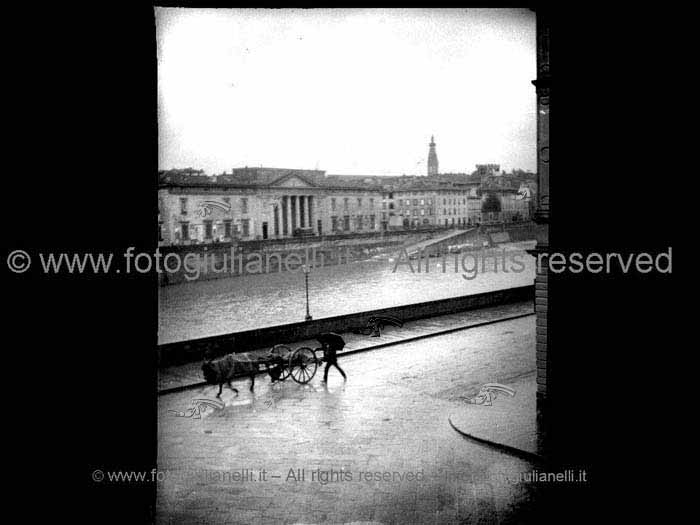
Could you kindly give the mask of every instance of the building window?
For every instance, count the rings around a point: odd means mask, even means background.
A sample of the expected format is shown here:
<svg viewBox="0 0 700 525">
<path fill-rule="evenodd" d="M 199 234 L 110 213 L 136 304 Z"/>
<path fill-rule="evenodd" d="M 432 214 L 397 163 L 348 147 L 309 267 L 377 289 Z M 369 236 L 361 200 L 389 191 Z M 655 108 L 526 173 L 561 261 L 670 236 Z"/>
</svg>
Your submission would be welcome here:
<svg viewBox="0 0 700 525">
<path fill-rule="evenodd" d="M 159 222 L 159 242 L 162 242 L 163 240 L 163 223 L 161 222 Z"/>
<path fill-rule="evenodd" d="M 332 211 L 336 211 L 336 198 L 331 198 L 331 209 Z"/>
<path fill-rule="evenodd" d="M 431 205 L 433 204 L 432 199 L 428 199 L 427 203 L 429 204 L 427 205 Z"/>
<path fill-rule="evenodd" d="M 362 198 L 357 198 L 357 202 L 359 208 L 360 207 L 362 206 Z"/>
<path fill-rule="evenodd" d="M 210 220 L 205 220 L 204 223 L 205 235 L 205 239 L 210 240 L 212 239 L 213 235 L 213 228 L 212 221 Z"/>
<path fill-rule="evenodd" d="M 375 215 L 371 215 L 370 218 L 370 229 L 374 230 L 375 228 L 376 230 L 376 219 Z"/>
<path fill-rule="evenodd" d="M 363 217 L 362 215 L 358 215 L 356 219 L 357 225 L 357 230 L 360 231 L 363 229 Z"/>
<path fill-rule="evenodd" d="M 186 198 L 180 198 L 180 213 L 183 215 L 187 215 L 187 209 L 188 199 Z"/>
<path fill-rule="evenodd" d="M 420 211 L 420 215 L 423 216 L 425 215 L 425 209 L 421 209 Z"/>
<path fill-rule="evenodd" d="M 408 199 L 405 200 L 405 205 L 408 206 L 410 206 L 410 200 Z"/>
<path fill-rule="evenodd" d="M 389 203 L 389 209 L 392 210 L 394 209 L 394 203 Z"/>
<path fill-rule="evenodd" d="M 344 198 L 344 208 L 346 211 L 349 207 L 349 198 Z"/>
<path fill-rule="evenodd" d="M 413 205 L 416 206 L 418 205 L 418 199 L 413 199 Z"/>
<path fill-rule="evenodd" d="M 243 237 L 248 237 L 250 234 L 250 219 L 243 219 L 242 222 L 242 233 Z"/>
<path fill-rule="evenodd" d="M 344 219 L 344 229 L 345 231 L 349 231 L 350 229 L 350 216 L 346 215 L 345 215 L 343 219 Z M 347 198 L 346 201 L 347 203 Z"/>
<path fill-rule="evenodd" d="M 186 241 L 190 239 L 189 230 L 189 223 L 187 222 L 181 222 L 180 226 L 181 232 L 181 237 L 183 241 Z"/>
<path fill-rule="evenodd" d="M 337 231 L 338 229 L 338 217 L 336 216 L 332 216 L 331 219 L 331 231 Z"/>
<path fill-rule="evenodd" d="M 248 212 L 248 198 L 241 198 L 241 213 L 243 214 L 247 214 Z"/>
<path fill-rule="evenodd" d="M 389 193 L 389 198 L 390 200 L 393 199 L 393 193 Z"/>
<path fill-rule="evenodd" d="M 232 236 L 232 230 L 231 225 L 232 227 L 232 221 L 230 220 L 225 220 L 224 223 L 224 237 L 227 238 L 231 238 Z"/>
<path fill-rule="evenodd" d="M 371 210 L 372 209 L 374 209 L 374 198 L 370 198 L 369 201 Z"/>
<path fill-rule="evenodd" d="M 420 205 L 423 206 L 425 203 L 425 199 L 421 199 L 420 201 Z"/>
<path fill-rule="evenodd" d="M 417 216 L 418 215 L 418 211 L 419 210 L 415 209 L 413 211 L 413 216 Z"/>
</svg>

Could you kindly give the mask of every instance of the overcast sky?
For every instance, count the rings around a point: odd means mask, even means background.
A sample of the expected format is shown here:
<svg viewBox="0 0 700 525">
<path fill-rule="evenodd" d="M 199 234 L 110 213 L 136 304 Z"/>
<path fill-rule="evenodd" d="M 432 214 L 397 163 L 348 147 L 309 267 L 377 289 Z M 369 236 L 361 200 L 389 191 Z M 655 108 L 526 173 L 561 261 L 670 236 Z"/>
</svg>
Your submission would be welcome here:
<svg viewBox="0 0 700 525">
<path fill-rule="evenodd" d="M 425 174 L 430 135 L 435 136 L 441 172 L 472 172 L 476 163 L 499 163 L 505 169 L 520 168 L 536 171 L 536 99 L 532 81 L 536 76 L 535 14 L 527 9 L 393 10 L 265 10 L 156 8 L 158 56 L 160 169 L 192 167 L 214 174 L 244 166 L 319 169 L 335 174 Z"/>
</svg>

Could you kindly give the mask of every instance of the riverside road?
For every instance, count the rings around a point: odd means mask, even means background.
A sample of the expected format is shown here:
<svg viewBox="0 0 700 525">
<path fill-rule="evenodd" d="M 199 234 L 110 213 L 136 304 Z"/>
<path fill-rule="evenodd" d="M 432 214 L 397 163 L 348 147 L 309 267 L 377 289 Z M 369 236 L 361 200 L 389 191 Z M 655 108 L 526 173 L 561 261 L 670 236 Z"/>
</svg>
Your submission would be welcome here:
<svg viewBox="0 0 700 525">
<path fill-rule="evenodd" d="M 340 363 L 348 375 L 347 383 L 332 369 L 327 387 L 322 384 L 320 372 L 305 386 L 289 381 L 273 386 L 261 375 L 254 393 L 248 392 L 246 380 L 233 382 L 240 391 L 239 396 L 225 388 L 220 405 L 201 411 L 200 417 L 181 417 L 195 399 L 214 399 L 218 387 L 208 386 L 159 397 L 158 469 L 163 475 L 157 486 L 157 523 L 492 523 L 522 520 L 539 486 L 511 481 L 534 467 L 530 462 L 465 439 L 451 428 L 447 415 L 477 393 L 484 383 L 496 382 L 505 384 L 535 380 L 535 318 L 530 316 L 343 357 Z"/>
</svg>

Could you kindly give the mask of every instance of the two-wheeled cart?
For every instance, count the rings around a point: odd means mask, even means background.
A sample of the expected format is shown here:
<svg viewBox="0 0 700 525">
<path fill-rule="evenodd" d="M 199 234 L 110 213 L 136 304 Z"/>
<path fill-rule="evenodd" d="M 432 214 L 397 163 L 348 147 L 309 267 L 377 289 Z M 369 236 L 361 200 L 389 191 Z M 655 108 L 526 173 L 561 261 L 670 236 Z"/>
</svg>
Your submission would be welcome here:
<svg viewBox="0 0 700 525">
<path fill-rule="evenodd" d="M 293 350 L 287 345 L 280 344 L 274 346 L 270 351 L 267 358 L 260 362 L 265 364 L 269 370 L 274 370 L 270 375 L 278 381 L 283 381 L 290 377 L 296 382 L 300 384 L 307 384 L 314 376 L 318 367 L 324 360 L 316 355 L 318 351 L 322 352 L 322 348 L 312 349 L 308 347 L 303 347 Z"/>
</svg>

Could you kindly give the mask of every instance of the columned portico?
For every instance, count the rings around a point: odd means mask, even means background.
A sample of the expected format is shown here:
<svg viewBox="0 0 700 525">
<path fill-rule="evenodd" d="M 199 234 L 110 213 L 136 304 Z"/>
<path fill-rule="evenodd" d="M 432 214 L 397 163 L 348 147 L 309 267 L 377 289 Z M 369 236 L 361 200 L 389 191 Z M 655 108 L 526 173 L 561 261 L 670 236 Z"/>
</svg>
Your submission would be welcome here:
<svg viewBox="0 0 700 525">
<path fill-rule="evenodd" d="M 311 228 L 313 232 L 317 233 L 317 228 L 314 215 L 315 214 L 314 195 L 285 195 L 281 196 L 279 204 L 275 208 L 275 215 L 273 218 L 273 227 L 275 227 L 275 234 L 280 237 L 293 237 L 295 228 Z"/>
</svg>

